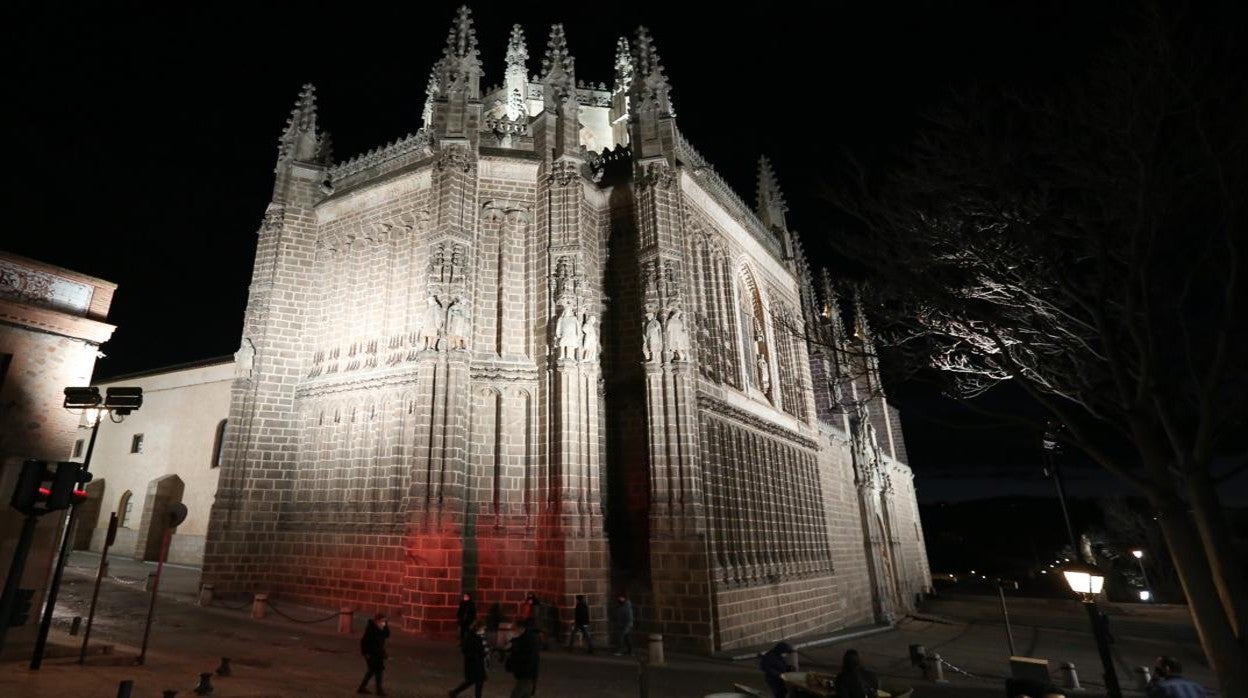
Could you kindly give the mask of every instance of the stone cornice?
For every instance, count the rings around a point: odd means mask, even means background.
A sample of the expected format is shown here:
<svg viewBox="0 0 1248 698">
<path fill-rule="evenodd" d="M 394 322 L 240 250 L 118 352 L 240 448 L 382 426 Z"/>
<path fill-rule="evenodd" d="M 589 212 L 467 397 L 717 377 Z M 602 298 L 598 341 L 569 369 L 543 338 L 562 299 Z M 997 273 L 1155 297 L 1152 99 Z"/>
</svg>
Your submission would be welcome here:
<svg viewBox="0 0 1248 698">
<path fill-rule="evenodd" d="M 0 299 L 0 322 L 86 341 L 95 344 L 102 344 L 110 338 L 116 327 L 113 325 L 82 317 L 77 317 L 53 310 Z"/>
<path fill-rule="evenodd" d="M 699 395 L 698 400 L 699 408 L 723 418 L 732 420 L 754 429 L 786 440 L 813 451 L 819 451 L 820 445 L 817 441 L 799 433 L 772 422 L 768 421 L 720 400 L 704 395 Z"/>
</svg>

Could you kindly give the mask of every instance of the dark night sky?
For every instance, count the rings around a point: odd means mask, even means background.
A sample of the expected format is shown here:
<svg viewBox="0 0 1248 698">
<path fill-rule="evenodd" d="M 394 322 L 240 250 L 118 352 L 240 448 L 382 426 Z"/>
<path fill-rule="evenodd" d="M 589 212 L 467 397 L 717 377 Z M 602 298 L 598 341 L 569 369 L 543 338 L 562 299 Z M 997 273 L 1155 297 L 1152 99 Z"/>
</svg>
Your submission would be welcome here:
<svg viewBox="0 0 1248 698">
<path fill-rule="evenodd" d="M 8 6 L 3 50 L 9 76 L 3 117 L 9 156 L 4 249 L 119 283 L 110 319 L 118 328 L 96 375 L 113 375 L 231 353 L 237 347 L 259 220 L 270 193 L 276 141 L 302 82 L 318 87 L 321 125 L 332 132 L 339 160 L 417 130 L 429 68 L 439 56 L 456 3 L 288 3 L 286 4 L 112 3 L 113 7 L 34 3 Z M 871 164 L 903 151 L 922 110 L 956 87 L 975 82 L 1031 85 L 1062 81 L 1102 45 L 1118 20 L 1113 4 L 1032 1 L 921 2 L 695 3 L 702 11 L 682 13 L 683 4 L 623 2 L 472 3 L 485 69 L 483 86 L 500 83 L 509 26 L 520 21 L 529 40 L 530 73 L 538 71 L 550 23 L 563 21 L 581 80 L 611 82 L 615 39 L 643 23 L 651 28 L 667 70 L 682 132 L 750 202 L 757 157 L 771 157 L 790 204 L 790 222 L 819 261 L 837 227 L 820 193 L 825 173 L 850 152 Z M 923 499 L 965 498 L 1003 492 L 1049 493 L 1031 440 L 979 425 L 921 387 L 900 386 L 894 391 L 906 412 L 907 439 Z M 1074 491 L 1093 492 L 1106 483 L 1100 474 L 1075 472 Z M 968 427 L 953 431 L 924 417 L 950 418 Z"/>
</svg>

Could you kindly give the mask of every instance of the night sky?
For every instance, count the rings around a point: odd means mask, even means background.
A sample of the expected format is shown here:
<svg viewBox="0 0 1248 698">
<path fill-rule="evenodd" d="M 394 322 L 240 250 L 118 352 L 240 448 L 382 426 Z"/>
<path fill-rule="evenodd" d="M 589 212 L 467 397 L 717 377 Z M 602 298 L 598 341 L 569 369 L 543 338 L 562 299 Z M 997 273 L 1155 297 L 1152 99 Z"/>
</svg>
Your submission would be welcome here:
<svg viewBox="0 0 1248 698">
<path fill-rule="evenodd" d="M 5 9 L 6 106 L 3 110 L 8 156 L 3 249 L 119 283 L 109 321 L 119 326 L 96 375 L 109 376 L 229 354 L 237 348 L 259 221 L 270 195 L 276 142 L 301 84 L 312 81 L 318 88 L 321 125 L 332 134 L 339 161 L 418 130 L 428 70 L 439 56 L 457 3 L 305 3 L 202 6 L 190 3 L 77 7 L 55 3 L 18 3 Z M 538 73 L 550 23 L 563 21 L 580 80 L 611 83 L 615 40 L 643 23 L 651 29 L 668 74 L 680 129 L 747 201 L 753 201 L 756 159 L 770 156 L 790 205 L 789 224 L 800 232 L 814 261 L 831 263 L 826 240 L 837 233 L 837 218 L 821 192 L 849 154 L 875 168 L 903 155 L 923 112 L 952 90 L 975 84 L 1055 85 L 1081 69 L 1114 31 L 1121 5 L 1084 2 L 926 2 L 696 3 L 698 14 L 682 3 L 582 2 L 472 4 L 484 66 L 483 87 L 501 82 L 509 27 L 520 21 L 529 40 L 529 73 Z M 965 414 L 924 386 L 903 384 L 891 389 L 905 413 L 907 440 L 922 500 L 973 498 L 1002 493 L 1051 493 L 1051 484 L 1041 478 L 1035 436 L 1004 431 Z M 1110 481 L 1096 471 L 1075 469 L 1071 475 L 1075 494 L 1101 491 Z"/>
</svg>

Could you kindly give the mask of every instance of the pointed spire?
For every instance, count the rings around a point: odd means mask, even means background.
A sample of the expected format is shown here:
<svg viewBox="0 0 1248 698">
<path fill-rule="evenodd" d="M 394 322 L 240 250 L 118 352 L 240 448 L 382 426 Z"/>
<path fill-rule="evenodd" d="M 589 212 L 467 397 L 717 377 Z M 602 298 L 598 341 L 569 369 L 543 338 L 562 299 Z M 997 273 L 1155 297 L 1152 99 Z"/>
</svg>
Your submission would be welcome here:
<svg viewBox="0 0 1248 698">
<path fill-rule="evenodd" d="M 456 17 L 448 33 L 447 41 L 443 53 L 444 58 L 479 60 L 479 54 L 477 40 L 471 16 L 471 10 L 466 5 L 460 7 Z"/>
<path fill-rule="evenodd" d="M 757 213 L 762 222 L 770 228 L 786 229 L 785 214 L 788 208 L 769 159 L 765 156 L 760 156 L 757 179 Z"/>
<path fill-rule="evenodd" d="M 630 46 L 627 37 L 619 37 L 617 41 L 614 67 L 615 71 L 615 80 L 613 93 L 627 91 L 631 85 L 633 72 Z"/>
<path fill-rule="evenodd" d="M 642 26 L 637 29 L 632 45 L 631 55 L 633 67 L 632 85 L 630 91 L 636 105 L 635 112 L 649 109 L 675 116 L 675 112 L 670 99 L 670 85 L 666 76 L 654 41 L 646 27 Z"/>
<path fill-rule="evenodd" d="M 424 127 L 428 128 L 432 125 L 433 103 L 439 91 L 437 69 L 435 65 L 430 71 L 425 92 L 426 98 L 422 113 L 422 119 Z"/>
<path fill-rule="evenodd" d="M 514 67 L 518 67 L 522 75 L 526 73 L 525 63 L 529 57 L 525 37 L 521 24 L 515 24 L 512 28 L 506 53 L 506 64 L 508 71 Z"/>
<path fill-rule="evenodd" d="M 453 89 L 466 90 L 470 98 L 478 98 L 479 82 L 481 67 L 477 38 L 471 17 L 471 10 L 466 6 L 461 6 L 449 30 L 442 56 L 435 66 L 439 92 L 447 93 Z"/>
<path fill-rule="evenodd" d="M 279 163 L 298 160 L 313 163 L 328 163 L 328 136 L 321 134 L 318 128 L 315 86 L 309 83 L 304 85 L 296 101 L 279 142 Z"/>
<path fill-rule="evenodd" d="M 866 315 L 862 296 L 861 287 L 855 286 L 853 294 L 854 338 L 866 345 L 871 346 L 873 342 L 871 331 Z"/>
<path fill-rule="evenodd" d="M 569 52 L 562 23 L 552 25 L 543 62 L 542 81 L 548 86 L 547 90 L 558 102 L 554 104 L 548 104 L 547 108 L 553 108 L 569 100 L 575 101 L 575 93 L 576 87 L 574 71 L 574 59 Z"/>
</svg>

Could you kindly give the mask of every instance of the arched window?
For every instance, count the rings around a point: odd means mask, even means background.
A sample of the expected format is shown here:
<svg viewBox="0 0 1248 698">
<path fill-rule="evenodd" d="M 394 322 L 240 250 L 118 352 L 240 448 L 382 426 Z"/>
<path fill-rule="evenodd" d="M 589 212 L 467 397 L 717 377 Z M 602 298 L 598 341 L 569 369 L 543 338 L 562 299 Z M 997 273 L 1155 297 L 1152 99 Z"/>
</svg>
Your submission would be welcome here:
<svg viewBox="0 0 1248 698">
<path fill-rule="evenodd" d="M 216 429 L 212 454 L 211 468 L 216 468 L 222 466 L 224 455 L 224 440 L 228 420 L 221 420 Z"/>
<path fill-rule="evenodd" d="M 129 528 L 133 505 L 131 490 L 127 490 L 121 495 L 117 510 L 118 520 L 118 526 L 121 528 Z"/>
</svg>

